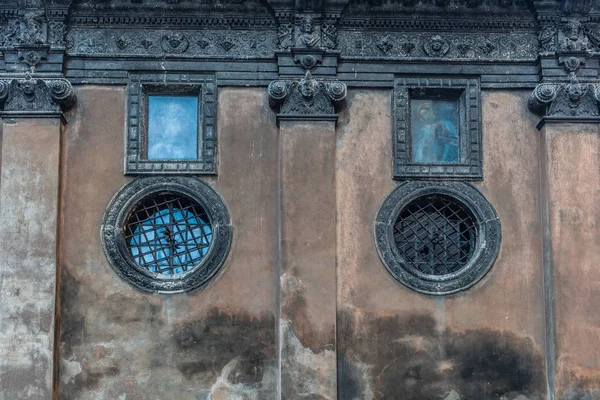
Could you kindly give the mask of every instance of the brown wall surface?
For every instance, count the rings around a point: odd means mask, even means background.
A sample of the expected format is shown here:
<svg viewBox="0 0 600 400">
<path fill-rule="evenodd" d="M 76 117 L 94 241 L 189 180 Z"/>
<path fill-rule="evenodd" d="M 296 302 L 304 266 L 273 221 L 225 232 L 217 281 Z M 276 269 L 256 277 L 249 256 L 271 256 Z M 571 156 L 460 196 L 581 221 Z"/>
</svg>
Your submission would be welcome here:
<svg viewBox="0 0 600 400">
<path fill-rule="evenodd" d="M 600 396 L 600 315 L 598 308 L 600 301 L 600 218 L 599 202 L 600 194 L 600 138 L 597 124 L 562 124 L 558 125 L 546 125 L 541 132 L 543 139 L 543 159 L 547 173 L 548 226 L 550 238 L 550 256 L 548 260 L 552 273 L 555 336 L 556 382 L 558 399 L 594 399 Z"/>
<path fill-rule="evenodd" d="M 4 118 L 0 139 L 1 149 L 0 186 L 0 400 L 19 399 L 49 399 L 52 393 L 55 320 L 54 316 L 55 304 L 59 175 L 61 124 L 59 118 L 38 119 Z"/>
<path fill-rule="evenodd" d="M 59 399 L 205 399 L 263 399 L 274 398 L 277 385 L 276 303 L 278 282 L 277 269 L 277 132 L 265 90 L 220 88 L 218 105 L 219 177 L 203 177 L 223 198 L 229 209 L 234 231 L 232 247 L 220 274 L 205 288 L 186 294 L 163 296 L 142 293 L 120 279 L 110 266 L 103 253 L 99 235 L 103 213 L 111 197 L 130 179 L 123 176 L 123 158 L 126 93 L 123 87 L 82 86 L 77 88 L 78 104 L 67 116 L 69 124 L 65 133 L 62 249 Z"/>
<path fill-rule="evenodd" d="M 503 240 L 497 261 L 484 279 L 466 292 L 444 297 L 416 294 L 399 283 L 386 271 L 376 252 L 373 235 L 375 217 L 384 199 L 400 183 L 391 180 L 391 91 L 349 91 L 346 110 L 342 113 L 338 129 L 337 167 L 338 237 L 338 378 L 340 399 L 486 399 L 513 398 L 523 394 L 530 399 L 541 399 L 546 393 L 544 349 L 544 306 L 538 163 L 539 133 L 534 129 L 536 118 L 527 111 L 527 92 L 483 92 L 482 107 L 485 181 L 474 184 L 494 207 L 502 224 Z"/>
<path fill-rule="evenodd" d="M 281 395 L 283 399 L 306 399 L 333 400 L 337 398 L 336 369 L 336 231 L 335 153 L 336 139 L 334 121 L 280 121 L 281 172 L 281 275 Z"/>
<path fill-rule="evenodd" d="M 232 249 L 218 276 L 207 287 L 190 293 L 165 296 L 142 293 L 118 278 L 102 252 L 99 232 L 103 214 L 112 196 L 131 178 L 123 176 L 123 159 L 126 93 L 123 87 L 78 86 L 78 104 L 69 114 L 63 142 L 60 251 L 61 267 L 58 397 L 62 399 L 206 399 L 274 399 L 278 390 L 278 314 L 295 339 L 281 344 L 284 355 L 289 347 L 289 364 L 302 367 L 288 373 L 289 383 L 313 381 L 312 385 L 288 385 L 292 398 L 299 389 L 309 398 L 335 397 L 335 382 L 330 366 L 337 350 L 337 399 L 475 399 L 535 400 L 547 397 L 544 266 L 551 266 L 554 310 L 557 398 L 574 399 L 600 387 L 600 339 L 596 314 L 600 235 L 596 207 L 600 184 L 598 126 L 592 125 L 547 126 L 541 134 L 534 128 L 538 119 L 527 110 L 528 91 L 483 91 L 482 98 L 484 181 L 473 183 L 495 208 L 502 226 L 502 245 L 497 261 L 483 280 L 467 291 L 444 297 L 421 295 L 404 287 L 388 273 L 378 256 L 374 241 L 374 222 L 382 202 L 400 182 L 391 179 L 391 92 L 387 90 L 350 90 L 336 130 L 303 128 L 306 134 L 336 134 L 337 144 L 315 141 L 335 154 L 335 182 L 302 190 L 308 176 L 292 169 L 282 177 L 279 151 L 294 151 L 290 159 L 311 166 L 309 149 L 300 142 L 291 150 L 284 147 L 264 88 L 220 88 L 218 118 L 219 158 L 218 176 L 200 177 L 222 195 L 231 215 L 234 231 Z M 330 230 L 331 209 L 313 221 L 303 216 L 314 204 L 308 200 L 314 191 L 337 212 L 337 232 Z M 316 224 L 334 236 L 320 242 L 306 232 Z M 545 225 L 550 234 L 549 257 L 543 258 Z M 298 132 L 289 131 L 288 143 L 299 142 Z M 310 298 L 298 303 L 298 288 Z M 337 285 L 337 303 L 328 297 Z M 317 278 L 307 288 L 299 280 Z M 337 306 L 337 321 L 327 321 Z M 336 267 L 336 279 L 324 269 Z M 310 254 L 312 243 L 321 250 Z"/>
</svg>

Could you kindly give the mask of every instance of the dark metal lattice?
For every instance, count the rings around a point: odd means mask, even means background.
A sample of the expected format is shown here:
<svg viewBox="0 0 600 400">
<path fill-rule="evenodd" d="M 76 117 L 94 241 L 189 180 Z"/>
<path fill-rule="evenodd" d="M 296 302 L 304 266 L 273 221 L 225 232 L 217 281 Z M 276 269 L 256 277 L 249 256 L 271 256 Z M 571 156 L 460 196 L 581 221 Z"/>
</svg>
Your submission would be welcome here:
<svg viewBox="0 0 600 400">
<path fill-rule="evenodd" d="M 447 196 L 439 195 L 430 195 L 418 198 L 402 209 L 394 225 L 394 240 L 398 249 L 405 259 L 407 266 L 429 275 L 444 275 L 456 272 L 463 268 L 472 257 L 476 247 L 476 241 L 477 229 L 475 221 L 466 207 Z"/>
<path fill-rule="evenodd" d="M 151 272 L 171 275 L 183 273 L 190 270 L 199 263 L 207 253 L 212 239 L 213 230 L 208 217 L 201 205 L 186 196 L 176 193 L 162 192 L 153 194 L 143 199 L 133 208 L 125 222 L 124 231 L 126 242 L 130 253 L 136 263 L 145 269 Z"/>
</svg>

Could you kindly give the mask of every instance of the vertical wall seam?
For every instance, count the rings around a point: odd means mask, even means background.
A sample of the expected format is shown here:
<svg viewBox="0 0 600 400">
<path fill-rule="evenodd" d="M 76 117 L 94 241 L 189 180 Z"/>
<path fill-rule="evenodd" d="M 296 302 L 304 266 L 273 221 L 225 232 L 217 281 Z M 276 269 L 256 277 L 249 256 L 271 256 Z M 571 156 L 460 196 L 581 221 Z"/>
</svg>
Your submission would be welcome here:
<svg viewBox="0 0 600 400">
<path fill-rule="evenodd" d="M 60 337 L 60 304 L 61 283 L 62 249 L 62 242 L 61 240 L 63 228 L 63 222 L 64 188 L 66 171 L 64 167 L 66 162 L 65 157 L 65 143 L 64 132 L 65 128 L 64 123 L 60 122 L 59 137 L 58 180 L 57 197 L 57 211 L 56 231 L 55 284 L 55 296 L 54 301 L 55 305 L 54 316 L 53 360 L 52 375 L 52 400 L 58 400 L 59 368 L 60 359 L 59 355 Z"/>
<path fill-rule="evenodd" d="M 554 326 L 553 303 L 552 269 L 551 256 L 551 242 L 549 212 L 549 180 L 547 146 L 546 133 L 542 130 L 541 135 L 539 151 L 540 187 L 540 202 L 541 200 L 540 214 L 542 226 L 542 246 L 544 301 L 545 329 L 545 345 L 546 375 L 548 395 L 549 400 L 555 400 L 555 371 Z"/>
<path fill-rule="evenodd" d="M 281 325 L 281 316 L 282 294 L 281 284 L 282 268 L 282 181 L 282 143 L 280 131 L 278 128 L 278 138 L 277 173 L 277 209 L 276 213 L 277 235 L 277 275 L 276 279 L 277 289 L 276 291 L 277 295 L 276 301 L 277 305 L 276 316 L 277 354 L 277 399 L 282 400 L 282 345 L 283 341 Z"/>
<path fill-rule="evenodd" d="M 335 275 L 335 293 L 334 340 L 335 361 L 336 391 L 336 397 L 339 398 L 339 394 L 340 392 L 339 387 L 340 381 L 339 370 L 338 333 L 339 299 L 340 289 L 338 285 L 339 281 L 338 276 L 338 255 L 339 211 L 338 202 L 337 204 L 338 184 L 337 164 L 338 158 L 338 127 L 337 123 L 334 127 L 334 155 L 333 159 L 334 177 L 333 188 L 334 192 L 335 216 L 335 236 L 334 241 L 335 257 L 334 261 Z"/>
</svg>

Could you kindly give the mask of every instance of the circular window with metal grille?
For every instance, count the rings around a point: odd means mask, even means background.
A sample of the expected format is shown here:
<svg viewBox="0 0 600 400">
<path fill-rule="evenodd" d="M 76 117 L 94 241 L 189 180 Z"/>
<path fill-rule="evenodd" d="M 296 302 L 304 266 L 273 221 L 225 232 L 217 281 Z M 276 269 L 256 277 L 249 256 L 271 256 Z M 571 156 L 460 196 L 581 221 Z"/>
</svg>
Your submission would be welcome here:
<svg viewBox="0 0 600 400">
<path fill-rule="evenodd" d="M 162 177 L 138 178 L 129 183 L 113 198 L 106 211 L 102 228 L 102 238 L 105 252 L 111 264 L 121 277 L 140 289 L 153 292 L 172 293 L 191 290 L 206 284 L 219 270 L 228 252 L 231 240 L 231 227 L 229 215 L 222 199 L 207 185 L 195 178 L 185 177 Z"/>
<path fill-rule="evenodd" d="M 409 288 L 422 293 L 439 295 L 454 293 L 469 288 L 482 278 L 490 269 L 498 254 L 501 238 L 501 230 L 499 221 L 493 208 L 481 193 L 472 186 L 465 183 L 453 182 L 407 182 L 393 191 L 383 204 L 378 215 L 375 229 L 376 243 L 381 259 L 392 276 Z"/>
</svg>

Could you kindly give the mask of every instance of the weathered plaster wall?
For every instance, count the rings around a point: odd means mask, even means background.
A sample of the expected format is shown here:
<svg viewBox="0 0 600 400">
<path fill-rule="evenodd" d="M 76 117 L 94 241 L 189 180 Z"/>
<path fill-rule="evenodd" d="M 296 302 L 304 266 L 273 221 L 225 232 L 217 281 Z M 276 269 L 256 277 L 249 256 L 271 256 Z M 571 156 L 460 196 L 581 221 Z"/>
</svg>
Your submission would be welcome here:
<svg viewBox="0 0 600 400">
<path fill-rule="evenodd" d="M 281 177 L 281 343 L 282 348 L 281 393 L 283 399 L 306 399 L 333 400 L 337 398 L 336 389 L 336 234 L 335 150 L 336 144 L 335 122 L 331 121 L 280 121 Z"/>
<path fill-rule="evenodd" d="M 552 275 L 554 314 L 556 364 L 556 382 L 558 398 L 568 400 L 595 399 L 600 397 L 600 316 L 598 309 L 600 302 L 600 250 L 600 212 L 598 206 L 600 195 L 600 141 L 597 124 L 547 124 L 541 133 L 543 139 L 542 160 L 547 176 L 547 185 L 544 192 L 547 204 L 550 252 L 548 262 Z"/>
<path fill-rule="evenodd" d="M 373 238 L 373 222 L 382 202 L 398 183 L 391 180 L 391 92 L 351 90 L 348 97 L 346 110 L 342 113 L 338 129 L 337 168 L 338 240 L 338 378 L 340 399 L 375 399 L 400 398 L 404 400 L 443 399 L 512 399 L 522 395 L 529 399 L 542 399 L 546 393 L 544 349 L 544 307 L 538 164 L 539 134 L 534 128 L 536 118 L 527 111 L 527 92 L 487 92 L 483 93 L 484 181 L 475 184 L 495 208 L 502 224 L 503 238 L 501 250 L 495 265 L 484 279 L 466 292 L 446 297 L 434 297 L 417 294 L 402 286 L 386 271 L 377 254 Z"/>
<path fill-rule="evenodd" d="M 206 288 L 187 294 L 166 296 L 141 293 L 123 281 L 113 272 L 102 251 L 99 232 L 103 213 L 111 197 L 130 179 L 123 176 L 123 158 L 126 92 L 123 87 L 82 86 L 77 88 L 78 104 L 67 116 L 70 122 L 66 131 L 64 149 L 65 159 L 63 201 L 62 264 L 59 399 L 242 399 L 273 399 L 277 384 L 276 304 L 278 282 L 277 267 L 277 131 L 264 89 L 220 89 L 218 122 L 219 148 L 219 176 L 201 178 L 217 190 L 229 208 L 234 229 L 231 252 L 218 277 Z"/>
<path fill-rule="evenodd" d="M 59 167 L 61 124 L 59 118 L 39 119 L 5 118 L 1 136 L 0 199 L 0 268 L 0 400 L 25 399 L 51 399 L 53 375 L 55 289 L 56 279 Z"/>
<path fill-rule="evenodd" d="M 312 127 L 293 132 L 283 142 L 264 89 L 221 88 L 219 94 L 219 176 L 201 178 L 216 189 L 228 205 L 234 228 L 233 248 L 220 274 L 207 288 L 188 294 L 169 296 L 143 294 L 117 278 L 102 252 L 99 236 L 101 217 L 110 199 L 129 179 L 122 172 L 126 93 L 123 87 L 78 86 L 78 104 L 67 116 L 69 122 L 63 139 L 60 325 L 58 392 L 59 399 L 275 399 L 278 385 L 277 326 L 281 312 L 282 389 L 285 398 L 293 399 L 300 393 L 307 398 L 335 398 L 330 357 L 337 357 L 337 398 L 342 399 L 538 400 L 546 397 L 544 265 L 550 265 L 552 273 L 555 337 L 557 398 L 571 400 L 595 393 L 600 385 L 597 325 L 595 313 L 599 240 L 595 207 L 600 179 L 596 166 L 599 147 L 597 126 L 577 125 L 537 132 L 537 118 L 526 110 L 527 91 L 484 91 L 482 98 L 485 181 L 474 183 L 495 208 L 502 225 L 503 239 L 499 257 L 487 276 L 468 291 L 445 297 L 420 296 L 395 281 L 381 263 L 373 239 L 373 222 L 381 204 L 399 182 L 391 180 L 391 92 L 386 90 L 351 90 L 336 131 Z M 293 168 L 298 164 L 307 168 L 330 159 L 327 152 L 335 153 L 335 180 L 316 189 L 305 185 L 313 177 Z M 293 134 L 336 134 L 338 143 L 315 141 L 315 154 Z M 336 231 L 331 231 L 332 213 L 305 217 L 313 205 L 327 206 L 331 200 L 337 214 Z M 549 259 L 543 260 L 544 211 L 548 204 Z M 280 151 L 292 151 L 286 176 Z M 337 304 L 330 296 L 337 285 Z M 335 280 L 326 268 L 336 267 Z M 322 172 L 324 179 L 333 179 L 333 174 Z M 327 320 L 337 310 L 337 321 Z"/>
</svg>

